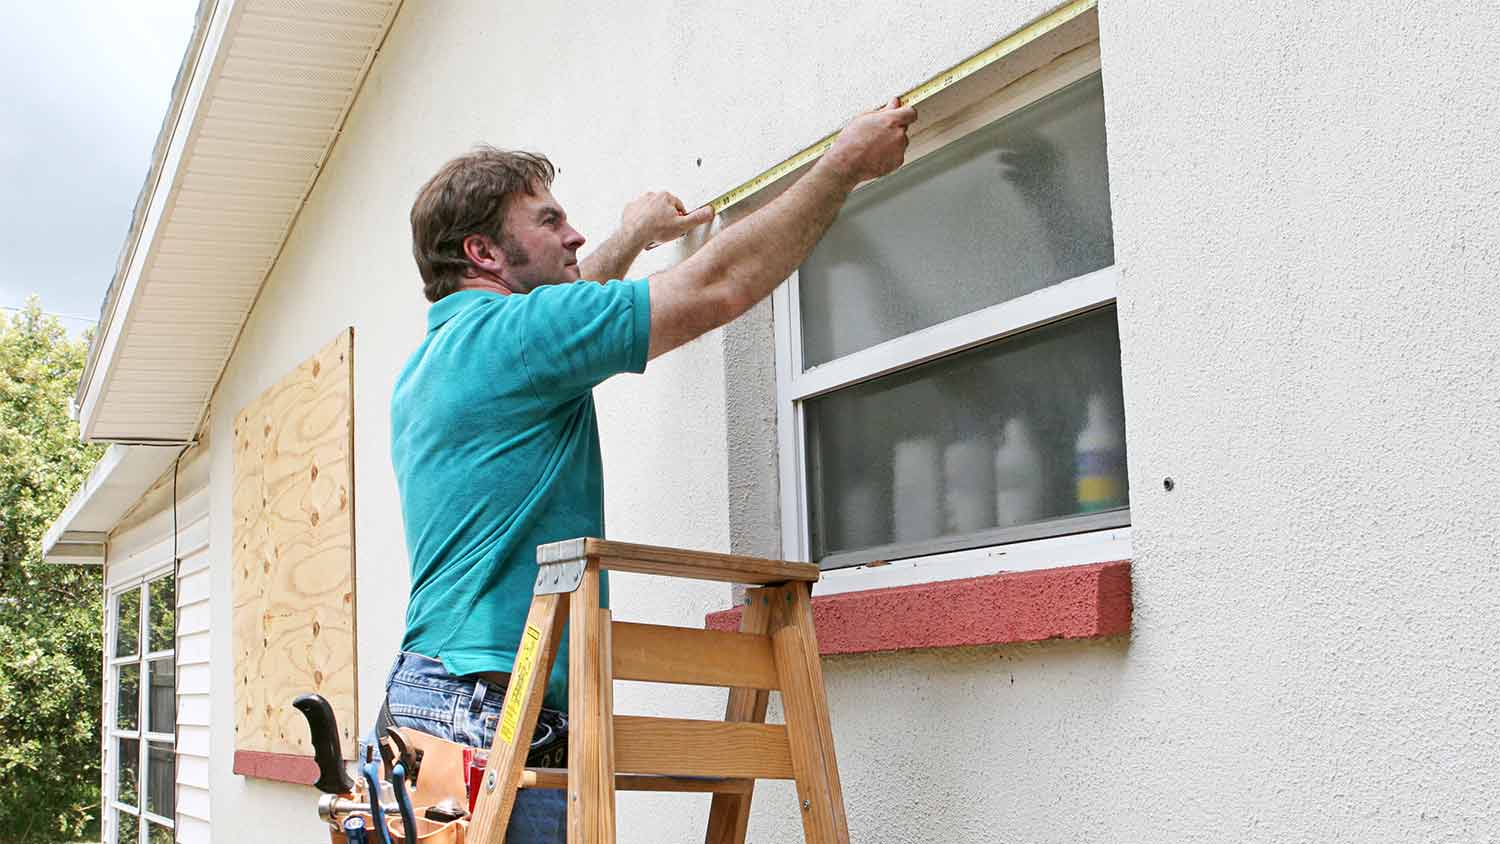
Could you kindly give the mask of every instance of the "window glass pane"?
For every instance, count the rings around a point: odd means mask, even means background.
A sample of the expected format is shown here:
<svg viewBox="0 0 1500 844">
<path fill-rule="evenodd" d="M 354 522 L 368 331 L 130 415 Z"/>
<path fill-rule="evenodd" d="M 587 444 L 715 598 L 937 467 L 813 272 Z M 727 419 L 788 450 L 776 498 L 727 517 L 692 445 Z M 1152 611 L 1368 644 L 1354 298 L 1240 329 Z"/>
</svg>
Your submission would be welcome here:
<svg viewBox="0 0 1500 844">
<path fill-rule="evenodd" d="M 118 802 L 134 806 L 139 806 L 138 777 L 140 745 L 137 739 L 117 739 L 117 798 Z"/>
<path fill-rule="evenodd" d="M 116 821 L 116 838 L 117 844 L 137 844 L 139 837 L 139 821 L 137 817 L 116 809 L 115 813 Z"/>
<path fill-rule="evenodd" d="M 162 733 L 174 732 L 175 727 L 175 666 L 173 657 L 165 657 L 150 661 L 148 700 L 148 731 Z"/>
<path fill-rule="evenodd" d="M 149 836 L 148 841 L 152 844 L 174 844 L 173 831 L 169 828 L 153 823 L 148 822 Z"/>
<path fill-rule="evenodd" d="M 152 652 L 173 649 L 174 645 L 175 596 L 174 577 L 170 575 L 151 582 L 149 586 L 148 611 L 149 616 L 148 635 L 148 650 Z"/>
<path fill-rule="evenodd" d="M 1113 306 L 806 401 L 809 499 L 814 560 L 833 554 L 889 546 L 885 559 L 924 553 L 911 545 L 970 536 L 974 547 L 996 540 L 997 529 L 1127 506 L 1118 332 Z"/>
<path fill-rule="evenodd" d="M 136 588 L 117 596 L 116 635 L 115 656 L 120 657 L 136 654 L 139 642 L 140 630 L 140 589 Z"/>
<path fill-rule="evenodd" d="M 809 367 L 1114 263 L 1106 156 L 1102 82 L 1096 74 L 969 135 L 856 192 L 799 272 L 804 364 Z"/>
<path fill-rule="evenodd" d="M 117 714 L 116 725 L 118 729 L 133 731 L 139 728 L 140 684 L 140 663 L 130 663 L 116 666 L 116 710 Z"/>
<path fill-rule="evenodd" d="M 172 745 L 151 743 L 148 748 L 147 808 L 151 813 L 168 818 L 174 817 L 175 798 L 174 777 L 174 754 Z"/>
</svg>

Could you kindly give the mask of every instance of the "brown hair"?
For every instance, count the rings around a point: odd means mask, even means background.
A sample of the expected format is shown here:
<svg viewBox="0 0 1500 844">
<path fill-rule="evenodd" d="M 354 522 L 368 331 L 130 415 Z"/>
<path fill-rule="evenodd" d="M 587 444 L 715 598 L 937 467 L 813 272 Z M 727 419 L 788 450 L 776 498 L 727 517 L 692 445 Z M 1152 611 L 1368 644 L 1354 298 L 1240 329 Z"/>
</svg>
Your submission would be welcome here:
<svg viewBox="0 0 1500 844">
<path fill-rule="evenodd" d="M 499 150 L 484 144 L 444 165 L 420 190 L 410 212 L 414 254 L 428 301 L 435 302 L 458 289 L 471 265 L 463 251 L 463 240 L 471 234 L 485 235 L 504 250 L 511 245 L 502 227 L 511 198 L 519 192 L 534 196 L 538 190 L 550 189 L 556 170 L 544 155 L 527 152 Z"/>
</svg>

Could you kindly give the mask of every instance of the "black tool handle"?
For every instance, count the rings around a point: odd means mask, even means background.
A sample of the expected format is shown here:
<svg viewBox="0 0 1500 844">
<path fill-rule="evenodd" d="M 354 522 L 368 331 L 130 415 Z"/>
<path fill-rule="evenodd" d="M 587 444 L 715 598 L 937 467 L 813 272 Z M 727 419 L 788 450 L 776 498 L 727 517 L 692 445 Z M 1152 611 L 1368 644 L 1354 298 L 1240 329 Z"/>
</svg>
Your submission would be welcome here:
<svg viewBox="0 0 1500 844">
<path fill-rule="evenodd" d="M 341 746 L 335 716 L 331 706 L 325 698 L 315 693 L 308 693 L 295 698 L 292 705 L 304 714 L 309 724 L 315 760 L 319 770 L 319 779 L 313 784 L 321 791 L 332 794 L 344 794 L 353 791 L 354 784 L 346 771 L 341 758 Z"/>
</svg>

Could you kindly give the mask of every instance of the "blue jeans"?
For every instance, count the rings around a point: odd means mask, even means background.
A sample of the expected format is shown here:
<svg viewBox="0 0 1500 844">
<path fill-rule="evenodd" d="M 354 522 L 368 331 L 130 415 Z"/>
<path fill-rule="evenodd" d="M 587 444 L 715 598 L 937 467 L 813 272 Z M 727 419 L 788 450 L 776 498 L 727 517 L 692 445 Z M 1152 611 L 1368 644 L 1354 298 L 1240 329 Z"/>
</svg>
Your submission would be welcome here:
<svg viewBox="0 0 1500 844">
<path fill-rule="evenodd" d="M 386 684 L 387 700 L 392 719 L 398 726 L 416 729 L 454 742 L 488 750 L 493 741 L 506 691 L 479 679 L 450 676 L 440 661 L 416 653 L 400 652 L 393 665 Z M 566 798 L 564 790 L 527 788 L 518 792 L 506 834 L 506 844 L 563 844 L 566 840 Z M 549 740 L 551 730 L 558 724 L 566 725 L 566 715 L 543 708 L 532 747 L 540 746 Z"/>
</svg>

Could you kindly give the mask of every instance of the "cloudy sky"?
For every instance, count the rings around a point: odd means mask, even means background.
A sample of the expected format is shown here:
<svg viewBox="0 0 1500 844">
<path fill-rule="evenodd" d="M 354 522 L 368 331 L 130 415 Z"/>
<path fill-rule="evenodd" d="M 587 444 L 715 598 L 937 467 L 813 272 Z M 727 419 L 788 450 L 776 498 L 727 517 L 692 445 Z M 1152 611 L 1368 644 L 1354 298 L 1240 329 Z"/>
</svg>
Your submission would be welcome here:
<svg viewBox="0 0 1500 844">
<path fill-rule="evenodd" d="M 0 76 L 5 90 L 0 106 L 0 306 L 20 306 L 31 292 L 40 294 L 45 311 L 96 318 L 128 229 L 131 212 L 148 170 L 151 152 L 192 27 L 198 0 L 29 0 L 5 3 L 0 12 Z M 66 319 L 68 328 L 81 331 L 88 322 Z"/>
</svg>

